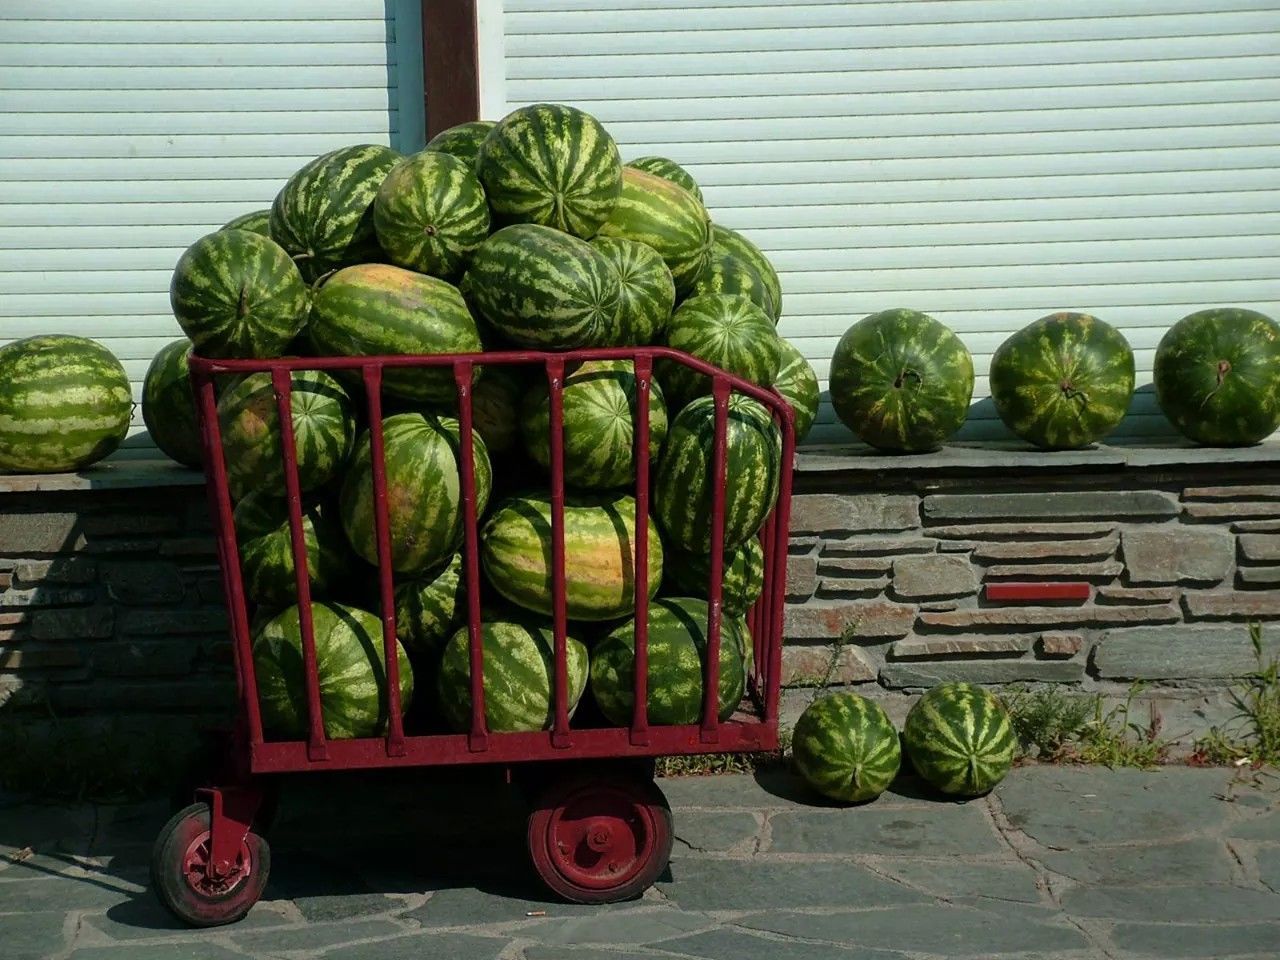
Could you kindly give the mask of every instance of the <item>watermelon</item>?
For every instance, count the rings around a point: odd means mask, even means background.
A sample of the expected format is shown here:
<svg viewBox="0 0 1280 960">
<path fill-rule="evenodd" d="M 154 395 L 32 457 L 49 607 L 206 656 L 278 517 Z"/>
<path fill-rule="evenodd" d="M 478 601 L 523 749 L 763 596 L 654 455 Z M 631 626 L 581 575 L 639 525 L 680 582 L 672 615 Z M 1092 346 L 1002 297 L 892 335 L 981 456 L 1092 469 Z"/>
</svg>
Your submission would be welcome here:
<svg viewBox="0 0 1280 960">
<path fill-rule="evenodd" d="M 449 128 L 437 134 L 426 143 L 425 150 L 438 152 L 451 155 L 465 162 L 471 170 L 475 169 L 480 147 L 491 130 L 497 125 L 494 121 L 477 120 L 462 123 Z"/>
<path fill-rule="evenodd" d="M 655 482 L 653 498 L 657 519 L 667 537 L 666 545 L 697 553 L 709 553 L 712 538 L 713 468 L 715 425 L 714 398 L 702 396 L 685 407 L 672 422 Z M 727 417 L 724 550 L 735 550 L 757 533 L 772 510 L 777 497 L 781 464 L 781 434 L 769 411 L 758 402 L 737 393 L 730 398 Z"/>
<path fill-rule="evenodd" d="M 489 455 L 496 458 L 520 448 L 519 425 L 521 402 L 527 388 L 527 378 L 519 367 L 504 365 L 486 365 L 479 370 L 472 392 L 472 407 L 473 427 L 484 439 Z M 442 412 L 457 417 L 456 397 L 454 402 L 441 407 Z"/>
<path fill-rule="evenodd" d="M 925 693 L 910 710 L 904 726 L 902 744 L 916 771 L 942 793 L 963 796 L 977 796 L 987 793 L 1002 780 L 1010 768 L 1015 754 L 1016 740 L 1009 714 L 999 699 L 987 690 L 969 683 L 953 682 L 937 686 Z"/>
<path fill-rule="evenodd" d="M 226 223 L 221 229 L 240 229 L 270 237 L 269 225 L 270 208 L 250 212 L 234 218 Z"/>
<path fill-rule="evenodd" d="M 142 397 L 142 416 L 152 439 L 164 455 L 184 465 L 199 468 L 202 462 L 202 449 L 196 414 L 196 402 L 188 367 L 188 359 L 192 344 L 188 339 L 182 338 L 165 345 L 154 357 L 145 374 Z"/>
<path fill-rule="evenodd" d="M 620 296 L 615 318 L 605 339 L 609 346 L 647 345 L 657 341 L 665 330 L 675 304 L 675 290 L 670 271 L 656 251 L 644 243 L 598 235 L 589 242 L 609 260 L 617 272 L 620 280 Z"/>
<path fill-rule="evenodd" d="M 973 391 L 973 364 L 968 350 L 951 330 L 933 318 L 913 310 L 893 309 L 871 315 L 850 326 L 837 345 L 831 363 L 829 386 L 833 407 L 839 419 L 866 443 L 890 452 L 923 452 L 936 449 L 964 423 Z"/>
<path fill-rule="evenodd" d="M 615 619 L 633 611 L 635 598 L 635 501 L 630 495 L 566 495 L 564 518 L 566 608 L 569 619 L 591 621 Z M 488 579 L 503 597 L 525 609 L 549 616 L 553 609 L 551 568 L 552 534 L 551 500 L 548 493 L 532 493 L 508 499 L 496 509 L 481 532 L 481 560 Z M 662 575 L 663 544 L 651 519 L 648 528 L 648 593 L 652 598 L 659 588 Z"/>
<path fill-rule="evenodd" d="M 818 378 L 812 366 L 799 350 L 789 340 L 779 337 L 781 359 L 777 376 L 774 381 L 773 387 L 790 405 L 794 414 L 795 439 L 798 444 L 808 435 L 816 418 L 820 401 Z"/>
<path fill-rule="evenodd" d="M 689 598 L 663 598 L 650 604 L 648 616 L 648 687 L 647 710 L 651 725 L 677 725 L 701 722 L 704 689 L 703 674 L 709 627 L 706 601 Z M 589 683 L 598 706 L 607 719 L 615 725 L 630 726 L 634 704 L 635 650 L 635 623 L 634 618 L 601 638 L 593 648 Z M 719 664 L 718 716 L 723 722 L 737 709 L 746 687 L 742 653 L 746 640 L 738 633 L 738 622 L 728 617 L 722 619 Z"/>
<path fill-rule="evenodd" d="M 712 227 L 712 250 L 718 252 L 733 255 L 755 267 L 769 291 L 774 310 L 773 316 L 776 321 L 781 314 L 782 304 L 782 293 L 780 279 L 770 260 L 753 242 L 739 232 L 717 224 Z"/>
<path fill-rule="evenodd" d="M 666 337 L 667 345 L 764 387 L 772 386 L 779 368 L 781 348 L 773 323 L 760 308 L 745 296 L 710 293 L 688 299 L 677 308 L 670 321 Z M 659 360 L 655 369 L 673 408 L 682 407 L 696 397 L 712 393 L 712 379 L 676 361 Z"/>
<path fill-rule="evenodd" d="M 503 222 L 540 224 L 582 238 L 591 238 L 609 217 L 619 199 L 622 176 L 621 162 L 615 142 L 595 118 L 571 106 L 539 103 L 517 109 L 498 123 L 481 144 L 476 168 L 496 217 Z"/>
<path fill-rule="evenodd" d="M 233 514 L 241 562 L 241 571 L 245 589 L 250 599 L 260 604 L 277 608 L 298 601 L 287 501 L 269 490 L 259 490 L 248 495 L 237 504 Z M 326 506 L 315 500 L 303 505 L 303 526 L 308 572 L 313 598 L 320 598 L 350 575 L 352 564 L 343 531 Z"/>
<path fill-rule="evenodd" d="M 1008 337 L 996 350 L 990 364 L 990 384 L 995 409 L 1006 425 L 1020 438 L 1045 449 L 1067 449 L 1085 446 L 1105 436 L 1122 421 L 1133 393 L 1135 376 L 1133 352 L 1124 336 L 1113 327 L 1087 314 L 1063 312 L 1043 317 Z"/>
<path fill-rule="evenodd" d="M 132 395 L 128 377 L 120 361 L 103 345 L 90 339 L 67 335 L 41 335 L 13 341 L 0 348 L 0 470 L 20 472 L 66 472 L 87 466 L 114 452 L 126 436 L 132 413 Z"/>
<path fill-rule="evenodd" d="M 329 739 L 371 737 L 384 733 L 388 722 L 388 705 L 382 621 L 369 612 L 342 604 L 315 602 L 311 607 L 324 734 Z M 264 729 L 278 739 L 299 739 L 306 736 L 308 725 L 307 700 L 299 606 L 295 604 L 263 624 L 253 640 L 253 655 Z M 396 644 L 401 708 L 406 711 L 412 701 L 414 687 L 412 667 L 402 647 Z"/>
<path fill-rule="evenodd" d="M 701 189 L 692 176 L 682 167 L 674 161 L 663 157 L 655 156 L 644 156 L 631 161 L 625 166 L 655 175 L 672 182 L 685 189 L 703 203 L 704 199 Z"/>
<path fill-rule="evenodd" d="M 701 202 L 686 190 L 663 178 L 640 170 L 625 168 L 623 172 L 622 194 L 610 217 L 600 228 L 600 234 L 645 243 L 659 253 L 671 271 L 677 294 L 687 294 L 708 261 L 711 242 L 710 219 Z"/>
<path fill-rule="evenodd" d="M 481 628 L 486 729 L 496 732 L 535 731 L 550 728 L 554 722 L 554 632 L 547 626 L 530 621 L 507 618 L 484 623 Z M 470 665 L 470 634 L 466 626 L 456 631 L 444 646 L 438 682 L 440 708 L 451 728 L 461 733 L 471 729 Z M 566 635 L 567 708 L 571 716 L 585 688 L 589 666 L 588 650 L 579 640 Z"/>
<path fill-rule="evenodd" d="M 463 270 L 471 254 L 489 234 L 490 216 L 483 189 L 471 167 L 463 161 L 446 153 L 423 151 L 399 162 L 386 176 L 376 194 L 373 210 L 374 224 L 379 244 L 393 263 L 408 269 L 443 278 L 453 277 Z"/>
<path fill-rule="evenodd" d="M 1280 324 L 1256 311 L 1237 308 L 1217 308 L 1196 312 L 1182 319 L 1165 334 L 1157 348 L 1153 369 L 1156 394 L 1161 409 L 1179 431 L 1196 443 L 1217 446 L 1240 446 L 1260 442 L 1280 427 Z"/>
<path fill-rule="evenodd" d="M 775 326 L 780 316 L 774 304 L 771 291 L 757 268 L 742 257 L 713 247 L 705 266 L 696 278 L 689 297 L 696 297 L 706 294 L 733 294 L 746 296 L 767 315 Z"/>
<path fill-rule="evenodd" d="M 252 358 L 278 356 L 306 323 L 308 306 L 307 289 L 302 277 L 284 249 L 268 237 L 241 229 L 223 229 L 200 238 L 183 253 L 175 268 L 170 287 L 170 302 L 175 317 L 199 355 L 220 358 Z"/>
<path fill-rule="evenodd" d="M 564 431 L 564 476 L 566 484 L 591 490 L 606 490 L 635 482 L 634 446 L 634 416 L 637 386 L 632 361 L 610 360 L 578 363 L 564 377 L 563 401 Z M 550 469 L 550 398 L 545 378 L 530 389 L 521 406 L 520 431 L 526 451 L 535 462 Z M 661 388 L 651 381 L 649 400 L 649 447 L 651 460 L 656 460 L 667 432 L 667 418 Z"/>
<path fill-rule="evenodd" d="M 395 585 L 396 621 L 398 638 L 412 654 L 436 654 L 454 630 L 466 617 L 466 587 L 462 553 L 454 553 L 443 565 L 415 578 L 399 580 Z"/>
<path fill-rule="evenodd" d="M 286 489 L 277 401 L 270 373 L 262 372 L 245 376 L 227 387 L 220 396 L 217 409 L 229 488 L 237 500 L 254 490 L 265 489 L 283 497 Z M 304 492 L 319 488 L 342 471 L 352 451 L 355 435 L 355 415 L 351 400 L 339 382 L 323 371 L 296 371 L 291 374 L 291 412 L 300 487 Z"/>
<path fill-rule="evenodd" d="M 792 749 L 795 766 L 810 786 L 825 796 L 841 802 L 856 803 L 873 799 L 885 791 L 897 775 L 901 760 L 901 749 L 897 730 L 879 704 L 853 693 L 837 693 L 817 699 L 805 709 L 793 730 Z"/>
<path fill-rule="evenodd" d="M 289 179 L 276 197 L 271 208 L 270 234 L 297 263 L 305 280 L 310 283 L 337 269 L 350 265 L 383 260 L 383 254 L 378 244 L 373 221 L 373 202 L 383 179 L 401 159 L 401 154 L 386 146 L 367 144 L 337 149 L 310 161 Z"/>
<path fill-rule="evenodd" d="M 311 347 L 317 355 L 349 356 L 472 353 L 482 349 L 479 331 L 458 289 L 445 281 L 386 264 L 364 264 L 342 269 L 332 276 L 317 290 L 308 331 Z M 387 368 L 383 374 L 383 385 L 386 392 L 409 400 L 433 403 L 456 401 L 456 382 L 450 366 L 431 368 Z"/>
<path fill-rule="evenodd" d="M 392 568 L 398 573 L 421 574 L 443 563 L 463 542 L 464 534 L 460 471 L 461 467 L 460 429 L 454 418 L 414 413 L 390 415 L 383 422 L 387 500 L 389 512 Z M 370 437 L 367 431 L 361 436 L 341 489 L 340 504 L 342 524 L 356 553 L 372 564 L 377 563 Z M 476 486 L 476 516 L 481 516 L 486 508 L 492 483 L 492 471 L 484 442 L 473 429 L 473 458 Z"/>
<path fill-rule="evenodd" d="M 726 616 L 742 617 L 761 595 L 764 584 L 764 551 L 758 539 L 753 538 L 732 551 L 726 551 L 723 560 L 723 568 L 721 602 Z M 668 592 L 679 595 L 703 598 L 709 597 L 710 585 L 710 554 L 671 549 L 667 552 L 664 561 L 664 581 Z"/>
<path fill-rule="evenodd" d="M 589 243 L 546 226 L 519 224 L 498 230 L 476 249 L 464 286 L 469 301 L 495 330 L 516 344 L 542 349 L 569 349 L 602 344 L 613 327 L 619 306 L 620 278 L 608 259 Z"/>
</svg>

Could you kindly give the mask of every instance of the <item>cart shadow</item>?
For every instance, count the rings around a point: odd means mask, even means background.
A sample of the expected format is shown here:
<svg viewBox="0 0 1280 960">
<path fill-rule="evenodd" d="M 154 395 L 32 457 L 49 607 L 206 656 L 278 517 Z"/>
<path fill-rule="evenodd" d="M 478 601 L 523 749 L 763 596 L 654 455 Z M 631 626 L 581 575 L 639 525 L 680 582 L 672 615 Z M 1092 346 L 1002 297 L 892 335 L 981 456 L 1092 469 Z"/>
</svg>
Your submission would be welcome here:
<svg viewBox="0 0 1280 960">
<path fill-rule="evenodd" d="M 854 805 L 830 799 L 818 793 L 790 768 L 783 765 L 773 765 L 756 770 L 754 778 L 758 786 L 768 794 L 791 803 L 818 808 L 844 808 L 864 806 L 875 802 L 875 798 Z M 886 790 L 886 794 L 904 799 L 929 801 L 934 803 L 953 804 L 965 802 L 966 798 L 949 797 L 940 793 L 912 771 L 903 769 Z"/>
</svg>

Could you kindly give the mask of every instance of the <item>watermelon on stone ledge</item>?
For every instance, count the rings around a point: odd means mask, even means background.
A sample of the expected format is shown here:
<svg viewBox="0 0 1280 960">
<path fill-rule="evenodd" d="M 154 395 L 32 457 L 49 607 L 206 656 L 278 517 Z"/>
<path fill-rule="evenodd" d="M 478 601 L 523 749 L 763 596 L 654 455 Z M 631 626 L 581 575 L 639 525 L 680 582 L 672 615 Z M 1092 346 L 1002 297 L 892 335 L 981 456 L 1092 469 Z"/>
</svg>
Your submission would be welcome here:
<svg viewBox="0 0 1280 960">
<path fill-rule="evenodd" d="M 171 342 L 158 351 L 145 373 L 142 397 L 142 412 L 144 421 L 155 444 L 166 456 L 186 466 L 200 468 L 203 455 L 196 413 L 196 403 L 189 371 L 188 360 L 192 345 L 189 339 L 182 338 Z"/>
<path fill-rule="evenodd" d="M 853 693 L 837 693 L 815 700 L 802 714 L 794 728 L 792 750 L 795 766 L 809 785 L 826 797 L 846 803 L 855 803 L 873 799 L 885 791 L 897 775 L 901 760 L 900 736 L 880 704 Z"/>
<path fill-rule="evenodd" d="M 903 731 L 903 745 L 916 771 L 942 793 L 963 796 L 977 796 L 987 793 L 1000 782 L 1010 769 L 1015 755 L 1016 740 L 1008 711 L 993 693 L 970 683 L 952 682 L 934 687 L 921 697 L 909 712 Z"/>
</svg>

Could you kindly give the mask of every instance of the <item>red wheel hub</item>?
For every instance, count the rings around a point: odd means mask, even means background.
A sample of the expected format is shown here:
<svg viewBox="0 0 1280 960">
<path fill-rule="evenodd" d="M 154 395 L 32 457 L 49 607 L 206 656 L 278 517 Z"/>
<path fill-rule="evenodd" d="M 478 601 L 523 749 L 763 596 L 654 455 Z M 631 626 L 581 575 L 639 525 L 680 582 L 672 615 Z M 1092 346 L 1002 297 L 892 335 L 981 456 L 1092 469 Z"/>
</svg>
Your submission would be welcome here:
<svg viewBox="0 0 1280 960">
<path fill-rule="evenodd" d="M 617 887 L 629 881 L 644 868 L 647 854 L 654 841 L 656 828 L 651 811 L 645 806 L 637 803 L 624 791 L 609 787 L 596 787 L 576 794 L 555 811 L 547 826 L 550 854 L 560 874 L 575 885 L 590 889 L 605 889 Z"/>
<path fill-rule="evenodd" d="M 210 833 L 205 831 L 194 838 L 188 846 L 183 858 L 182 871 L 187 883 L 195 892 L 205 897 L 224 897 L 249 878 L 252 871 L 252 859 L 246 842 L 242 842 L 234 863 L 224 862 L 213 865 L 213 870 L 209 869 L 210 845 Z"/>
</svg>

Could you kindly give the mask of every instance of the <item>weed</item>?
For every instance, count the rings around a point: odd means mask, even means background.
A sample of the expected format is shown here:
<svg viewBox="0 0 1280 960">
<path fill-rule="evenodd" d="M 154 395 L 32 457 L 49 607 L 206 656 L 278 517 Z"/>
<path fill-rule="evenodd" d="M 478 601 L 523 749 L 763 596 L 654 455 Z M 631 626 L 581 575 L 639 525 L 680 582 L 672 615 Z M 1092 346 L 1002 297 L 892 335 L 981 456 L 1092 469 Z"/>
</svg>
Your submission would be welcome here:
<svg viewBox="0 0 1280 960">
<path fill-rule="evenodd" d="M 1140 683 L 1131 687 L 1126 700 L 1104 713 L 1100 696 L 1096 701 L 1093 718 L 1083 730 L 1076 756 L 1080 762 L 1117 767 L 1151 768 L 1167 759 L 1171 741 L 1161 736 L 1162 719 L 1154 705 L 1150 706 L 1148 718 L 1145 724 L 1131 719 L 1134 696 L 1143 688 Z"/>
<path fill-rule="evenodd" d="M 1020 690 L 1014 693 L 1005 700 L 1023 755 L 1053 762 L 1070 756 L 1074 744 L 1078 743 L 1096 712 L 1099 696 L 1068 693 L 1055 686 L 1035 691 Z"/>
<path fill-rule="evenodd" d="M 1136 683 L 1129 691 L 1125 701 L 1107 710 L 1100 695 L 1072 693 L 1056 688 L 1017 692 L 1005 700 L 1023 755 L 1049 762 L 1072 762 L 1147 768 L 1163 762 L 1167 757 L 1171 741 L 1161 735 L 1161 717 L 1153 706 L 1145 723 L 1133 719 L 1134 699 L 1143 687 Z"/>
<path fill-rule="evenodd" d="M 1257 622 L 1249 625 L 1250 638 L 1259 668 L 1246 678 L 1242 685 L 1232 689 L 1231 697 L 1236 713 L 1224 728 L 1213 727 L 1206 736 L 1196 742 L 1192 762 L 1208 765 L 1271 766 L 1280 766 L 1280 658 L 1273 657 L 1268 660 L 1264 652 L 1262 628 Z"/>
</svg>

